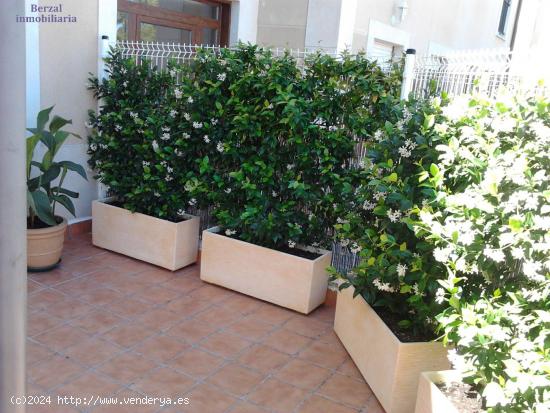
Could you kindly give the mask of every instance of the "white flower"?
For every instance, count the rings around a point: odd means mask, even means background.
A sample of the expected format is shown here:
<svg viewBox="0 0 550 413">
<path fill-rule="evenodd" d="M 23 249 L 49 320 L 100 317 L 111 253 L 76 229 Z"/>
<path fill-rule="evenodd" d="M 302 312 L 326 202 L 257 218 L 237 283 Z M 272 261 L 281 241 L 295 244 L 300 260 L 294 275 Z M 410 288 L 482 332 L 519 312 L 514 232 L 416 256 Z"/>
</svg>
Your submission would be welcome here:
<svg viewBox="0 0 550 413">
<path fill-rule="evenodd" d="M 212 118 L 210 121 L 213 126 L 214 124 L 214 126 L 218 124 L 218 119 Z"/>
<path fill-rule="evenodd" d="M 122 85 L 123 85 L 123 86 L 125 89 L 128 85 L 128 81 L 124 81 Z"/>
<path fill-rule="evenodd" d="M 384 138 L 384 132 L 380 129 L 376 131 L 373 136 L 376 141 L 379 142 L 383 140 Z"/>
<path fill-rule="evenodd" d="M 121 126 L 117 124 L 116 126 L 115 124 L 115 130 L 119 132 L 120 130 L 121 132 L 122 128 Z"/>
<path fill-rule="evenodd" d="M 365 201 L 363 205 L 363 209 L 368 210 L 372 210 L 376 207 L 376 203 L 368 202 L 370 201 Z"/>
<path fill-rule="evenodd" d="M 148 167 L 150 166 L 150 162 L 146 161 L 142 161 L 143 168 L 144 167 Z"/>
<path fill-rule="evenodd" d="M 168 174 L 165 178 L 165 181 L 168 182 L 172 181 L 173 179 L 173 177 L 169 175 Z"/>
<path fill-rule="evenodd" d="M 396 124 L 397 125 L 395 125 L 398 130 L 402 131 L 405 123 L 403 119 L 399 120 Z"/>
<path fill-rule="evenodd" d="M 354 254 L 360 253 L 359 252 L 363 249 L 355 242 L 354 241 L 350 247 L 350 251 Z"/>
<path fill-rule="evenodd" d="M 187 99 L 188 104 L 189 103 L 193 103 L 194 101 L 192 97 L 190 95 Z"/>
<path fill-rule="evenodd" d="M 439 288 L 436 292 L 436 297 L 435 299 L 436 303 L 441 304 L 444 302 L 445 298 L 445 291 L 443 288 Z"/>
<path fill-rule="evenodd" d="M 180 99 L 183 95 L 182 91 L 180 89 L 176 88 L 175 90 L 174 88 L 174 94 L 176 99 Z"/>
<path fill-rule="evenodd" d="M 120 70 L 121 75 L 122 74 L 126 74 L 127 73 L 127 69 L 124 67 L 123 66 Z"/>
<path fill-rule="evenodd" d="M 193 122 L 193 126 L 195 129 L 199 129 L 203 127 L 203 124 L 200 122 L 195 122 L 197 121 Z"/>
<path fill-rule="evenodd" d="M 224 146 L 222 142 L 218 142 L 217 146 L 216 147 L 217 151 L 221 153 L 225 152 L 224 151 Z"/>
<path fill-rule="evenodd" d="M 190 138 L 190 134 L 189 133 L 185 133 L 185 131 L 182 135 L 183 140 L 184 139 L 188 139 Z"/>
<path fill-rule="evenodd" d="M 185 213 L 184 209 L 179 209 L 177 212 L 178 215 L 185 215 Z"/>
<path fill-rule="evenodd" d="M 524 257 L 524 253 L 523 249 L 518 247 L 515 247 L 511 249 L 511 253 L 514 259 L 523 259 Z"/>
<path fill-rule="evenodd" d="M 91 125 L 91 123 L 87 121 L 87 122 L 84 123 L 85 127 L 89 129 L 94 127 L 92 123 Z"/>
<path fill-rule="evenodd" d="M 188 203 L 192 206 L 194 206 L 196 203 L 197 202 L 196 199 L 192 198 L 193 199 L 190 199 Z"/>
<path fill-rule="evenodd" d="M 390 221 L 394 223 L 397 222 L 399 222 L 402 217 L 402 212 L 398 210 L 394 210 L 390 209 L 387 211 L 387 215 Z"/>
<path fill-rule="evenodd" d="M 439 262 L 445 263 L 448 259 L 450 254 L 451 254 L 452 250 L 450 247 L 442 248 L 439 247 L 434 249 L 433 254 L 435 260 Z"/>
<path fill-rule="evenodd" d="M 228 194 L 231 193 L 232 189 L 231 188 L 227 188 L 223 191 Z"/>
<path fill-rule="evenodd" d="M 90 149 L 90 150 L 95 151 L 97 150 L 97 145 L 94 143 L 93 143 L 89 145 Z"/>
<path fill-rule="evenodd" d="M 294 168 L 294 164 L 287 164 L 286 167 L 287 170 L 290 170 Z"/>
<path fill-rule="evenodd" d="M 378 290 L 386 292 L 395 292 L 396 290 L 388 283 L 383 283 L 377 278 L 373 280 L 373 284 L 375 285 Z"/>
<path fill-rule="evenodd" d="M 138 118 L 138 114 L 132 111 L 130 111 L 129 114 L 129 116 L 133 118 L 134 120 Z"/>
<path fill-rule="evenodd" d="M 191 118 L 190 114 L 188 113 L 184 113 L 183 115 L 185 119 L 185 120 L 189 121 Z"/>
<path fill-rule="evenodd" d="M 152 142 L 152 146 L 155 151 L 157 151 L 159 148 L 159 146 L 156 140 L 153 140 Z"/>
<path fill-rule="evenodd" d="M 494 261 L 498 263 L 504 261 L 505 257 L 505 255 L 501 250 L 488 247 L 486 247 L 483 252 L 484 255 Z"/>
<path fill-rule="evenodd" d="M 406 265 L 399 263 L 398 265 L 397 263 L 396 270 L 399 277 L 404 277 L 408 268 L 407 265 Z"/>
<path fill-rule="evenodd" d="M 170 134 L 166 132 L 161 135 L 161 140 L 169 140 L 170 138 Z"/>
<path fill-rule="evenodd" d="M 177 111 L 173 109 L 169 112 L 170 117 L 174 118 L 177 114 Z"/>
<path fill-rule="evenodd" d="M 173 168 L 169 166 L 166 166 L 166 167 L 168 173 L 172 173 L 173 172 Z"/>
<path fill-rule="evenodd" d="M 404 158 L 409 158 L 412 154 L 412 152 L 405 146 L 401 146 L 398 150 L 400 156 Z"/>
<path fill-rule="evenodd" d="M 289 240 L 288 243 L 289 248 L 295 248 L 296 244 L 296 242 L 291 240 Z"/>
<path fill-rule="evenodd" d="M 154 194 L 155 197 L 160 197 L 160 193 L 157 191 L 155 191 Z"/>
<path fill-rule="evenodd" d="M 526 261 L 523 265 L 522 267 L 524 275 L 529 279 L 533 281 L 541 282 L 545 280 L 545 279 L 544 275 L 543 275 L 538 272 L 542 269 L 542 265 L 540 262 L 532 261 Z"/>
<path fill-rule="evenodd" d="M 386 192 L 377 191 L 373 196 L 374 196 L 375 200 L 377 200 L 384 199 L 386 195 Z"/>
<path fill-rule="evenodd" d="M 340 245 L 343 247 L 347 247 L 349 245 L 350 241 L 349 239 L 341 239 L 340 241 Z"/>
<path fill-rule="evenodd" d="M 169 73 L 171 77 L 175 77 L 177 73 L 176 70 L 172 69 L 169 71 Z"/>
<path fill-rule="evenodd" d="M 235 234 L 236 234 L 236 230 L 227 229 L 226 228 L 225 233 L 227 236 L 231 236 Z"/>
<path fill-rule="evenodd" d="M 272 193 L 272 197 L 277 197 L 278 195 L 278 193 L 277 192 L 273 190 Z"/>
<path fill-rule="evenodd" d="M 222 82 L 226 79 L 226 73 L 221 73 L 217 75 L 217 79 Z"/>
<path fill-rule="evenodd" d="M 203 139 L 205 143 L 209 143 L 210 141 L 210 137 L 209 139 L 208 135 L 204 135 L 203 138 Z"/>
</svg>

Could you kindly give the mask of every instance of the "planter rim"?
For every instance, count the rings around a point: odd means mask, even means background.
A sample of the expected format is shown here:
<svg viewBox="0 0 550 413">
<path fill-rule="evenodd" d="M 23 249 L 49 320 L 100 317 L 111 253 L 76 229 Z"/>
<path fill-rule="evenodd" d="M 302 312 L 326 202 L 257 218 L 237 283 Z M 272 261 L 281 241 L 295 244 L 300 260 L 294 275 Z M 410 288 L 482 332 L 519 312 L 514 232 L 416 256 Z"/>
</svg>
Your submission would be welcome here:
<svg viewBox="0 0 550 413">
<path fill-rule="evenodd" d="M 58 216 L 55 217 L 60 218 L 62 219 L 61 223 L 60 223 L 56 225 L 44 228 L 37 228 L 35 229 L 31 228 L 27 228 L 27 232 L 29 232 L 36 235 L 47 234 L 53 232 L 55 232 L 61 230 L 67 226 L 68 222 L 66 218 Z"/>
<path fill-rule="evenodd" d="M 361 294 L 357 294 L 359 295 L 351 298 L 355 300 L 359 296 L 363 303 L 364 304 L 369 307 L 370 310 L 373 311 L 378 320 L 383 324 L 385 329 L 389 332 L 393 340 L 397 343 L 401 345 L 408 346 L 415 346 L 420 344 L 425 345 L 429 343 L 436 345 L 442 344 L 441 342 L 430 340 L 432 341 L 421 341 L 407 342 L 401 341 L 378 314 L 374 309 L 364 298 Z M 347 289 L 351 288 L 355 291 L 355 287 L 352 285 L 346 288 Z M 338 280 L 338 286 L 344 281 Z M 338 291 L 339 295 L 341 292 L 339 289 Z"/>
<path fill-rule="evenodd" d="M 447 383 L 462 382 L 460 373 L 457 370 L 451 369 L 450 370 L 430 371 L 426 371 L 421 373 L 427 380 L 436 385 L 438 384 Z"/>
<path fill-rule="evenodd" d="M 178 222 L 174 222 L 164 219 L 145 214 L 138 212 L 133 212 L 121 207 L 117 207 L 107 202 L 112 200 L 113 202 L 114 198 L 109 198 L 102 200 L 95 200 L 91 202 L 95 203 L 102 204 L 110 208 L 112 208 L 125 211 L 131 214 L 140 215 L 138 216 L 143 216 L 151 220 L 158 220 L 158 221 L 175 225 L 183 225 L 186 221 L 194 219 L 200 219 L 200 217 L 193 215 L 185 213 L 180 216 L 187 218 L 186 220 Z"/>
<path fill-rule="evenodd" d="M 244 244 L 250 245 L 267 250 L 272 251 L 292 257 L 296 259 L 304 260 L 311 263 L 315 262 L 321 259 L 327 255 L 332 253 L 330 251 L 322 249 L 318 249 L 314 252 L 320 254 L 320 256 L 312 260 L 304 257 L 302 257 L 285 252 L 262 246 L 252 243 L 229 237 L 219 234 L 221 228 L 219 226 L 215 226 L 204 230 L 203 232 L 207 232 L 213 235 L 222 236 L 236 242 Z M 308 248 L 297 244 L 297 248 L 303 251 L 312 252 L 305 249 Z"/>
</svg>

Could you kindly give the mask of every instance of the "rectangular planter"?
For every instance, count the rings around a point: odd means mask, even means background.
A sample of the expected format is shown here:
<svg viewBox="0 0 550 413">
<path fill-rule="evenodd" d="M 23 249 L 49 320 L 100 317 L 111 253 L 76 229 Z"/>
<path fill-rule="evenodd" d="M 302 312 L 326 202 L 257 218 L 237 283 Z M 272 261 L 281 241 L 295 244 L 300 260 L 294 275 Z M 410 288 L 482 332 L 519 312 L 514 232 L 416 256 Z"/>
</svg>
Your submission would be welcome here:
<svg viewBox="0 0 550 413">
<path fill-rule="evenodd" d="M 413 342 L 409 343 L 401 342 L 364 299 L 361 295 L 353 298 L 354 288 L 350 287 L 338 292 L 334 328 L 336 333 L 356 365 L 387 413 L 401 413 L 414 412 L 419 376 L 422 371 L 444 370 L 450 367 L 447 358 L 447 349 L 439 342 Z"/>
<path fill-rule="evenodd" d="M 460 382 L 460 376 L 458 372 L 454 370 L 446 370 L 444 371 L 439 371 L 425 372 L 421 373 L 419 381 L 417 398 L 416 403 L 415 413 L 437 413 L 441 412 L 450 413 L 459 413 L 459 410 L 455 406 L 441 391 L 436 384 L 447 383 Z"/>
<path fill-rule="evenodd" d="M 94 245 L 163 267 L 173 271 L 193 263 L 197 261 L 200 221 L 199 217 L 188 215 L 186 220 L 176 223 L 139 213 L 133 213 L 127 210 L 99 201 L 92 201 L 92 241 Z"/>
<path fill-rule="evenodd" d="M 218 227 L 204 231 L 202 241 L 200 278 L 204 281 L 222 286 L 302 313 L 307 314 L 324 302 L 328 283 L 328 274 L 326 269 L 331 263 L 331 252 L 325 251 L 323 255 L 314 260 L 304 258 L 245 242 L 218 234 Z"/>
</svg>

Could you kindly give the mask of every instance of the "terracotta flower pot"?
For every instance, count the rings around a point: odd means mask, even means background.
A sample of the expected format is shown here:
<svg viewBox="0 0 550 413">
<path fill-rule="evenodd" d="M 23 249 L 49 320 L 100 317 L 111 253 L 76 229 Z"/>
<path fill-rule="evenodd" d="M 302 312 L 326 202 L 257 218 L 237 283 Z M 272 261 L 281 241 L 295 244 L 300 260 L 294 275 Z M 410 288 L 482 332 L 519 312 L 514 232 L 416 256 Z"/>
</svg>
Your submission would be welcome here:
<svg viewBox="0 0 550 413">
<path fill-rule="evenodd" d="M 442 370 L 450 368 L 447 356 L 447 350 L 440 342 L 401 342 L 365 300 L 359 295 L 353 298 L 354 288 L 350 287 L 338 292 L 334 326 L 334 330 L 376 396 L 387 413 L 405 413 L 414 412 L 419 376 L 422 371 Z"/>
<path fill-rule="evenodd" d="M 94 245 L 138 259 L 174 271 L 197 261 L 200 221 L 199 217 L 187 215 L 185 220 L 177 223 L 138 213 L 133 213 L 125 209 L 117 207 L 101 201 L 92 201 L 92 241 Z"/>
<path fill-rule="evenodd" d="M 53 268 L 60 260 L 62 252 L 65 234 L 67 226 L 67 220 L 63 217 L 61 223 L 51 227 L 36 229 L 27 229 L 27 266 L 30 271 L 44 271 Z"/>
<path fill-rule="evenodd" d="M 218 227 L 203 231 L 200 278 L 204 281 L 222 286 L 299 312 L 307 314 L 324 302 L 328 283 L 328 275 L 326 268 L 331 264 L 331 252 L 323 251 L 322 255 L 315 259 L 309 259 L 245 242 L 216 233 Z"/>
<path fill-rule="evenodd" d="M 417 395 L 415 413 L 437 413 L 441 412 L 450 413 L 459 413 L 459 410 L 455 406 L 441 391 L 437 385 L 437 384 L 446 383 L 460 382 L 460 376 L 458 372 L 454 370 L 447 370 L 445 371 L 422 372 L 420 376 Z"/>
</svg>

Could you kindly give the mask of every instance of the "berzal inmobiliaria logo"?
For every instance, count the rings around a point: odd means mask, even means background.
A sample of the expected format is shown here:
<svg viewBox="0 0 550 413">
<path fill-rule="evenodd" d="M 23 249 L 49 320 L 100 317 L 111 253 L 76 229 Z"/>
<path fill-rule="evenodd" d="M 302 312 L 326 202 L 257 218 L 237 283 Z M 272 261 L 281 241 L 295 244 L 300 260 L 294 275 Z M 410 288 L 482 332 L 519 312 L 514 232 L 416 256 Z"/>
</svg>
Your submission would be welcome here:
<svg viewBox="0 0 550 413">
<path fill-rule="evenodd" d="M 23 23 L 76 23 L 78 17 L 65 13 L 62 3 L 55 5 L 48 5 L 30 4 L 30 15 L 21 16 L 16 14 L 16 21 Z"/>
</svg>

